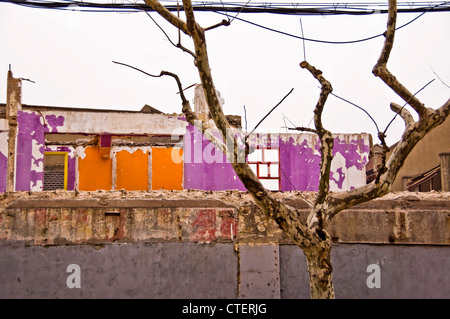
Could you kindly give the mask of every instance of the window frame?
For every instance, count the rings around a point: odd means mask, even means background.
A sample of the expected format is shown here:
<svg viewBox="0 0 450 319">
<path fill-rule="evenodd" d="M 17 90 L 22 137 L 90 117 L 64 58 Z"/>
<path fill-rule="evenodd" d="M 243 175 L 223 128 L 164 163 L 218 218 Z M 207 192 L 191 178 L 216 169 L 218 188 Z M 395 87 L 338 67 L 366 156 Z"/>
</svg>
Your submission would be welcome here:
<svg viewBox="0 0 450 319">
<path fill-rule="evenodd" d="M 255 152 L 257 149 L 261 150 L 261 161 L 252 161 L 247 158 L 247 163 L 250 165 L 256 165 L 256 172 L 255 172 L 259 180 L 278 180 L 278 189 L 274 191 L 281 191 L 281 180 L 280 175 L 281 171 L 280 162 L 280 151 L 279 147 L 265 146 L 263 147 L 259 145 L 255 147 Z M 278 151 L 278 155 L 277 162 L 273 161 L 266 161 L 265 157 L 265 150 L 276 150 Z M 269 165 L 274 164 L 278 165 L 278 174 L 277 172 L 278 177 L 272 177 L 270 173 L 271 173 L 271 169 Z M 267 176 L 261 176 L 260 173 L 260 165 L 267 165 Z"/>
<path fill-rule="evenodd" d="M 45 151 L 44 153 L 44 157 L 47 156 L 53 156 L 60 155 L 64 155 L 64 190 L 67 190 L 68 180 L 68 152 L 60 151 Z M 45 171 L 45 165 L 44 167 L 44 173 Z"/>
</svg>

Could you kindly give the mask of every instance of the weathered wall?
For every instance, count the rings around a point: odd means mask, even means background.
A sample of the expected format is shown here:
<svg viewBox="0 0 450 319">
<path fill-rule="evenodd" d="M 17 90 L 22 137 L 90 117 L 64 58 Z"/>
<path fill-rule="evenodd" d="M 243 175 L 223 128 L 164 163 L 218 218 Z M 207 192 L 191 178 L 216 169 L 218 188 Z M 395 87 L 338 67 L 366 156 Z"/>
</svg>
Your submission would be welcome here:
<svg viewBox="0 0 450 319">
<path fill-rule="evenodd" d="M 195 127 L 189 124 L 187 127 L 183 142 L 184 156 L 184 170 L 185 174 L 184 181 L 184 188 L 189 189 L 210 190 L 217 191 L 230 189 L 245 190 L 244 186 L 234 171 L 227 159 L 225 154 L 217 149 L 214 144 L 204 137 L 202 133 Z M 222 139 L 217 132 L 215 135 L 220 139 Z"/>
<path fill-rule="evenodd" d="M 173 243 L 143 243 L 106 245 L 100 248 L 87 245 L 45 247 L 40 246 L 6 245 L 2 243 L 0 247 L 0 298 L 179 298 L 235 298 L 237 283 L 237 257 L 231 244 L 202 245 L 190 243 L 181 244 Z M 71 274 L 66 271 L 69 264 L 76 264 L 80 266 L 81 274 L 81 288 L 69 289 L 66 284 L 67 277 Z"/>
<path fill-rule="evenodd" d="M 332 250 L 333 276 L 336 298 L 340 299 L 345 298 L 370 299 L 380 298 L 387 299 L 399 298 L 406 299 L 432 299 L 439 298 L 447 299 L 450 295 L 450 278 L 448 274 L 450 262 L 450 246 L 417 246 L 391 245 L 343 244 L 334 246 Z M 291 299 L 296 298 L 309 298 L 309 281 L 305 258 L 301 251 L 294 245 L 280 245 L 280 260 L 281 298 Z M 371 263 L 380 266 L 380 288 L 368 288 L 366 282 L 371 273 L 367 268 Z"/>
<path fill-rule="evenodd" d="M 260 213 L 246 192 L 163 191 L 135 192 L 59 192 L 17 193 L 0 201 L 0 298 L 291 298 L 309 298 L 309 293 L 305 259 L 300 249 L 294 245 L 275 224 Z M 355 207 L 336 216 L 329 229 L 334 245 L 332 252 L 336 298 L 447 298 L 450 292 L 450 280 L 447 274 L 450 260 L 450 193 L 416 194 L 395 194 Z M 69 289 L 65 283 L 69 275 L 66 270 L 71 263 L 81 267 L 81 288 Z M 306 217 L 307 206 L 296 192 L 275 195 L 301 210 L 302 219 Z M 381 288 L 369 288 L 366 283 L 370 274 L 366 267 L 379 264 L 381 275 Z M 311 200 L 315 197 L 314 193 L 302 193 Z"/>
<path fill-rule="evenodd" d="M 7 130 L 3 130 L 0 128 L 0 193 L 6 191 L 7 176 L 8 148 L 8 132 Z M 4 125 L 1 125 L 7 122 L 3 119 L 0 119 L 0 127 Z"/>
<path fill-rule="evenodd" d="M 90 112 L 47 110 L 39 111 L 23 110 L 18 112 L 18 127 L 16 163 L 16 177 L 15 190 L 20 191 L 43 191 L 43 171 L 44 153 L 50 151 L 64 151 L 69 152 L 68 185 L 68 190 L 72 190 L 81 185 L 80 190 L 113 189 L 112 181 L 113 177 L 111 161 L 102 157 L 105 150 L 109 153 L 108 147 L 97 149 L 78 146 L 75 150 L 71 145 L 45 145 L 45 133 L 60 133 L 93 134 L 104 135 L 110 137 L 114 134 L 126 134 L 130 135 L 149 134 L 164 134 L 169 136 L 185 130 L 186 123 L 182 117 L 157 114 L 149 114 L 118 112 Z M 6 173 L 2 173 L 1 168 L 3 163 L 2 158 L 6 153 L 0 144 L 0 178 L 6 178 Z M 86 153 L 101 152 L 97 161 L 94 154 L 85 160 Z M 81 170 L 76 163 L 77 157 L 81 157 Z M 100 174 L 107 170 L 107 177 Z M 81 176 L 77 177 L 78 171 Z M 106 161 L 106 165 L 101 165 Z M 129 190 L 134 190 L 132 186 Z"/>
<path fill-rule="evenodd" d="M 43 191 L 44 152 L 59 151 L 68 152 L 67 190 L 77 189 L 82 191 L 124 189 L 128 190 L 173 189 L 225 190 L 230 189 L 245 190 L 224 154 L 220 151 L 195 128 L 188 124 L 183 117 L 158 114 L 143 114 L 139 113 L 48 110 L 27 109 L 18 112 L 18 124 L 15 190 L 20 191 Z M 318 185 L 320 156 L 318 138 L 312 134 L 256 134 L 249 139 L 250 147 L 270 147 L 279 151 L 279 158 L 276 189 L 284 191 L 297 190 L 303 191 L 317 190 Z M 345 190 L 365 184 L 365 167 L 369 153 L 369 134 L 335 134 L 334 158 L 331 169 L 331 187 L 333 191 Z M 151 159 L 144 155 L 139 158 L 144 160 L 139 162 L 135 155 L 126 156 L 111 145 L 111 139 L 125 134 L 129 136 L 162 136 L 172 140 L 172 145 L 162 145 L 171 149 L 159 149 L 161 145 L 139 144 L 120 147 L 132 154 L 139 148 L 151 155 Z M 46 145 L 46 133 L 59 134 L 93 135 L 99 137 L 99 142 L 92 139 L 76 145 L 69 139 L 66 145 L 60 138 L 55 145 Z M 183 135 L 185 140 L 176 147 L 184 148 L 182 157 L 173 153 L 172 147 L 179 139 Z M 5 180 L 6 176 L 1 170 L 5 163 L 3 143 L 0 147 L 0 177 Z M 139 176 L 137 185 L 133 180 L 135 175 Z M 242 132 L 236 131 L 237 136 L 243 138 Z M 155 146 L 155 152 L 150 151 Z"/>
<path fill-rule="evenodd" d="M 280 169 L 278 173 L 281 191 L 317 191 L 319 183 L 320 165 L 320 142 L 317 136 L 309 133 L 295 134 L 263 134 L 256 134 L 248 140 L 250 147 L 268 147 L 279 150 L 279 163 Z M 185 189 L 218 190 L 227 190 L 232 189 L 245 190 L 244 186 L 235 173 L 225 155 L 216 149 L 213 144 L 200 133 L 198 129 L 188 125 L 183 147 L 185 151 L 184 165 L 185 175 Z M 340 191 L 358 187 L 366 184 L 366 174 L 365 167 L 368 162 L 370 150 L 370 134 L 360 133 L 362 134 L 336 134 L 333 151 L 333 160 L 330 175 L 331 180 L 330 187 L 331 191 Z M 243 139 L 242 134 L 237 134 L 238 139 Z"/>
</svg>

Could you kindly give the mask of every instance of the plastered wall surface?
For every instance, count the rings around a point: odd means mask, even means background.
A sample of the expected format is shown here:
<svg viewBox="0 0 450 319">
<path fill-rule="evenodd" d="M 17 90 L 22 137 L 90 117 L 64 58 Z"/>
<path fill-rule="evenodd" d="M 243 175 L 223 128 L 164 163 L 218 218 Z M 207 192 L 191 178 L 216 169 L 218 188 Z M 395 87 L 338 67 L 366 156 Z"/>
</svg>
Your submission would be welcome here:
<svg viewBox="0 0 450 319">
<path fill-rule="evenodd" d="M 156 147 L 152 149 L 152 189 L 155 190 L 161 189 L 176 190 L 183 190 L 183 164 L 182 160 L 183 156 L 183 150 L 170 147 L 171 148 L 160 148 Z"/>
<path fill-rule="evenodd" d="M 99 147 L 87 147 L 84 151 L 85 156 L 79 159 L 78 165 L 79 169 L 79 189 L 85 191 L 94 191 L 98 189 L 105 190 L 110 190 L 112 187 L 112 159 L 109 157 L 102 157 L 101 150 Z"/>
<path fill-rule="evenodd" d="M 116 153 L 116 173 L 117 177 L 115 185 L 115 189 L 135 190 L 148 190 L 148 173 L 149 169 L 148 160 L 148 151 L 146 150 L 138 149 L 134 151 L 122 150 Z"/>
</svg>

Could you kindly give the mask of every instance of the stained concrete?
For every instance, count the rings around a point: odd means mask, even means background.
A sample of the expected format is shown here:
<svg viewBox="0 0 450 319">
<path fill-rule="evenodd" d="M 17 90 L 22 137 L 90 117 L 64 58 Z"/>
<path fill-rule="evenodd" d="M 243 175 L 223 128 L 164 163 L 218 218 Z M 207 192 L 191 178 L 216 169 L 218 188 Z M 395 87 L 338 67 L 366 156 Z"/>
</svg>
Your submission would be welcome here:
<svg viewBox="0 0 450 319">
<path fill-rule="evenodd" d="M 338 245 L 333 247 L 332 252 L 333 275 L 336 299 L 351 299 L 356 298 L 360 299 L 391 298 L 419 299 L 449 298 L 450 294 L 450 246 L 383 245 L 368 245 L 357 244 L 353 245 Z M 309 298 L 309 282 L 305 258 L 302 251 L 295 245 L 280 245 L 280 254 L 281 298 Z M 370 264 L 379 264 L 381 284 L 380 288 L 368 288 L 367 280 L 373 273 L 366 270 Z"/>
<path fill-rule="evenodd" d="M 237 283 L 237 258 L 232 245 L 218 244 L 213 245 L 166 243 L 113 244 L 102 247 L 95 247 L 84 245 L 62 246 L 52 246 L 45 248 L 41 246 L 25 246 L 20 243 L 15 244 L 3 242 L 0 247 L 0 298 L 170 298 L 235 298 Z M 66 281 L 72 273 L 67 271 L 67 265 L 76 264 L 80 266 L 81 288 L 68 288 Z"/>
<path fill-rule="evenodd" d="M 239 298 L 246 299 L 246 298 L 259 299 L 280 299 L 280 280 L 279 257 L 279 245 L 266 245 L 239 245 L 240 262 L 239 266 L 240 275 Z"/>
</svg>

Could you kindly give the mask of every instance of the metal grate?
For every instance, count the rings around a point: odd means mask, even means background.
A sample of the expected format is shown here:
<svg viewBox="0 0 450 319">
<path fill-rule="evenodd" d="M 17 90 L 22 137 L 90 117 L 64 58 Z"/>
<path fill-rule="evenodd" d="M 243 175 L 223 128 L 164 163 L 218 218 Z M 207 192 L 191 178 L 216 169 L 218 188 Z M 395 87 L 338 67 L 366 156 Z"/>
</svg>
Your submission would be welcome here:
<svg viewBox="0 0 450 319">
<path fill-rule="evenodd" d="M 51 171 L 49 172 L 44 172 L 44 191 L 47 190 L 51 190 L 64 189 L 64 171 Z"/>
</svg>

